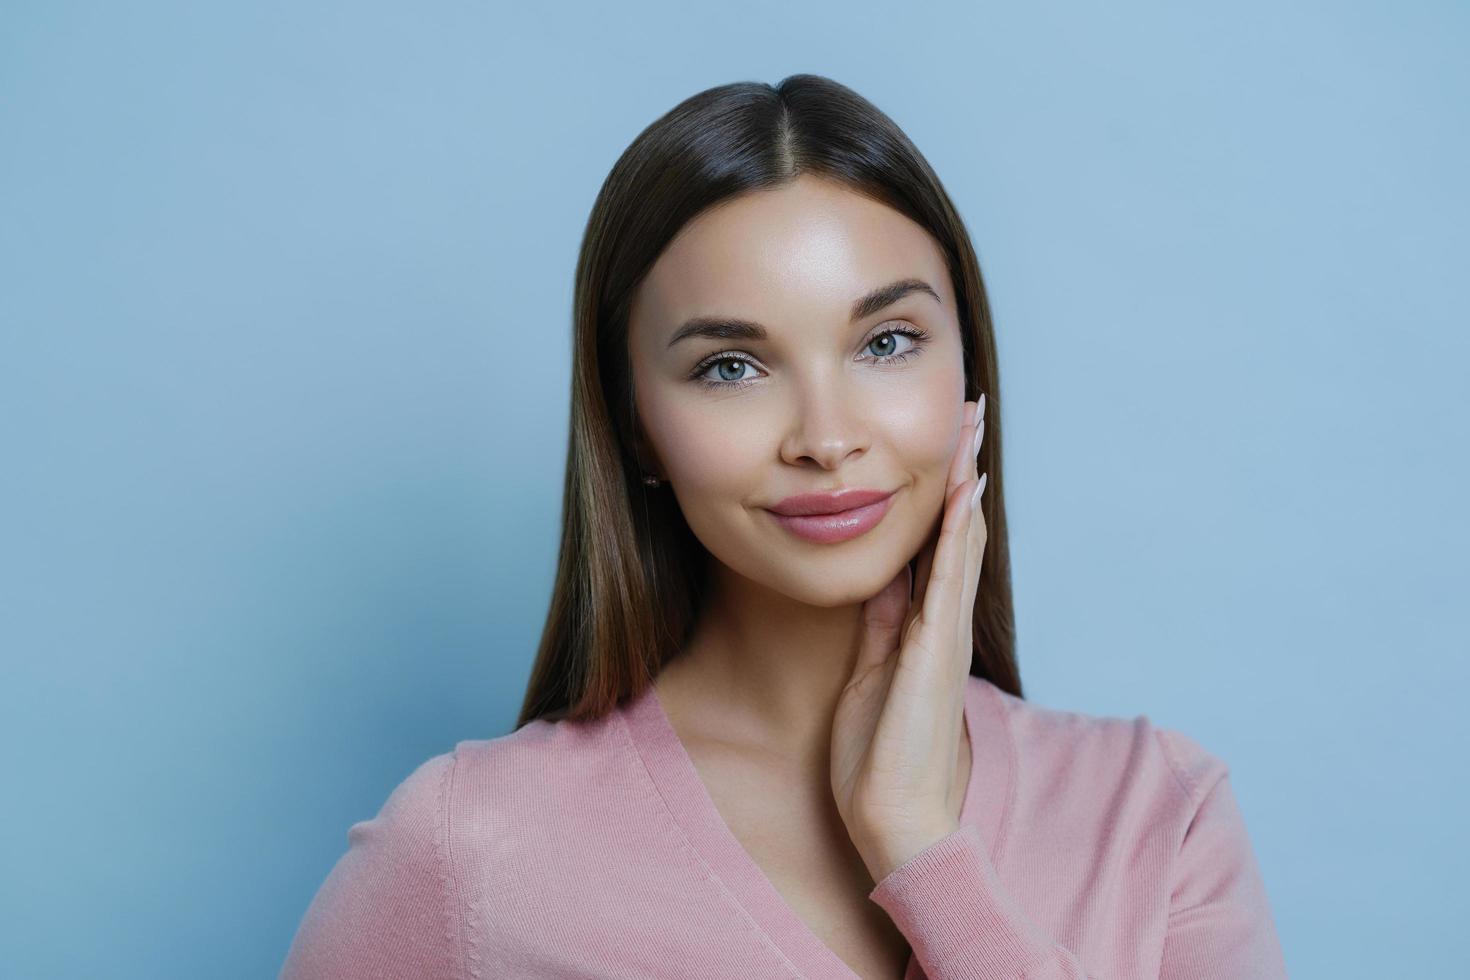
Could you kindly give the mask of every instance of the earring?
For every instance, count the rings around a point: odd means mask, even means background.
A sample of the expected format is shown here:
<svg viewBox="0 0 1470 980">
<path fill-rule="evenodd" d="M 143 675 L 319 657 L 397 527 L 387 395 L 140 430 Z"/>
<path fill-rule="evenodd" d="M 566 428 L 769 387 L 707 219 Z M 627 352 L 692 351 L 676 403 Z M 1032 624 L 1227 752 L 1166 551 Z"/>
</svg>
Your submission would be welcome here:
<svg viewBox="0 0 1470 980">
<path fill-rule="evenodd" d="M 649 474 L 645 474 L 643 478 L 643 482 L 646 486 L 653 487 L 657 487 L 661 480 L 656 476 Z"/>
</svg>

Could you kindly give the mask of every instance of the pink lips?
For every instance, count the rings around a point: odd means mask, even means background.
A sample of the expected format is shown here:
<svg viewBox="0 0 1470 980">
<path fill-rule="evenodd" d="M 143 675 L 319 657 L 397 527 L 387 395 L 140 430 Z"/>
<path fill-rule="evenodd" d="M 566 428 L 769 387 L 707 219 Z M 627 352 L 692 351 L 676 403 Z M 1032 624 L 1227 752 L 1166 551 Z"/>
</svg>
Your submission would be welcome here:
<svg viewBox="0 0 1470 980">
<path fill-rule="evenodd" d="M 844 491 L 801 494 L 786 498 L 769 508 L 778 523 L 789 531 L 805 539 L 819 543 L 835 543 L 852 539 L 870 530 L 880 522 L 889 509 L 895 491 L 849 489 Z"/>
</svg>

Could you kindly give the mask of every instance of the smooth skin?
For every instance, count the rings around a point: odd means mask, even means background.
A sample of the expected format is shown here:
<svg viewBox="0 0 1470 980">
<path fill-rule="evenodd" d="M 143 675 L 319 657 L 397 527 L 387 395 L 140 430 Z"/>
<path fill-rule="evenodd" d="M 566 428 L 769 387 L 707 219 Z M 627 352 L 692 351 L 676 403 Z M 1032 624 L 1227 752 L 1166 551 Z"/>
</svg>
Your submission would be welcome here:
<svg viewBox="0 0 1470 980">
<path fill-rule="evenodd" d="M 969 651 L 969 624 L 985 537 L 983 521 L 968 514 L 979 432 L 965 396 L 964 354 L 956 302 L 944 256 L 928 232 L 904 215 L 833 182 L 805 175 L 790 183 L 741 195 L 700 215 L 683 227 L 639 284 L 630 309 L 629 351 L 644 468 L 668 481 L 648 494 L 673 494 L 690 529 L 711 555 L 709 590 L 689 640 L 653 681 L 661 703 L 727 826 L 784 897 L 822 940 L 864 977 L 902 976 L 907 942 L 867 894 L 888 871 L 954 826 L 972 762 L 962 716 Z M 822 545 L 795 537 L 765 509 L 792 493 L 850 487 L 893 490 L 892 506 L 877 527 L 850 541 Z M 763 325 L 765 338 L 695 337 L 669 343 L 682 324 L 695 317 L 737 318 Z M 853 303 L 876 288 L 913 278 L 928 285 L 853 320 Z M 918 589 L 908 600 L 908 563 L 916 558 Z"/>
</svg>

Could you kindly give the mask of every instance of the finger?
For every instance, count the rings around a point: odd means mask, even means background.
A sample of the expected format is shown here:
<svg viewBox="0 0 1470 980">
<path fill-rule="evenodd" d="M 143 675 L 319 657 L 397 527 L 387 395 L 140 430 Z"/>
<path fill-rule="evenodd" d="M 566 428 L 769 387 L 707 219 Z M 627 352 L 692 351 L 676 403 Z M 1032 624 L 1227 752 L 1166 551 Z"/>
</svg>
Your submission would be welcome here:
<svg viewBox="0 0 1470 980">
<path fill-rule="evenodd" d="M 965 402 L 964 420 L 959 439 L 950 463 L 947 482 L 947 493 L 969 478 L 970 468 L 973 460 L 979 408 L 978 402 Z"/>
<path fill-rule="evenodd" d="M 949 497 L 946 508 L 927 587 L 925 591 L 920 617 L 925 627 L 949 631 L 955 621 L 960 603 L 960 591 L 964 583 L 965 559 L 972 512 L 970 498 L 976 484 L 966 480 Z"/>
<path fill-rule="evenodd" d="M 913 593 L 914 601 L 922 605 L 924 590 L 929 588 L 929 571 L 933 566 L 933 549 L 939 542 L 939 529 L 944 523 L 944 515 L 942 511 L 933 518 L 933 526 L 919 551 L 919 556 L 914 563 L 914 572 Z"/>
<path fill-rule="evenodd" d="M 976 483 L 980 495 L 975 501 L 967 535 L 963 580 L 960 590 L 961 597 L 957 610 L 957 668 L 968 674 L 973 657 L 973 635 L 974 609 L 987 535 L 987 528 L 983 513 L 983 488 L 985 480 L 978 471 L 978 455 L 985 433 L 985 395 L 983 391 L 977 403 L 973 450 L 970 455 L 969 475 Z"/>
<path fill-rule="evenodd" d="M 899 645 L 901 635 L 906 623 L 910 602 L 910 570 L 906 563 L 882 590 L 863 604 L 861 637 L 853 674 L 858 676 L 870 669 L 881 665 Z"/>
<path fill-rule="evenodd" d="M 986 395 L 982 392 L 977 404 L 976 415 L 977 419 L 974 450 L 971 454 L 971 461 L 975 468 L 971 470 L 972 478 L 979 479 L 978 462 L 980 449 L 983 445 L 986 427 L 985 413 L 986 409 Z"/>
<path fill-rule="evenodd" d="M 974 422 L 980 409 L 979 403 L 966 401 L 964 405 L 963 423 L 960 434 L 948 468 L 946 480 L 946 500 L 959 484 L 965 481 L 972 465 L 972 454 L 966 452 L 965 447 L 973 443 Z M 944 507 L 936 517 L 932 530 L 919 554 L 915 572 L 913 596 L 915 604 L 911 614 L 916 619 L 922 607 L 923 597 L 926 593 L 935 549 L 943 523 Z"/>
<path fill-rule="evenodd" d="M 988 533 L 983 511 L 985 487 L 988 482 L 988 472 L 975 483 L 979 495 L 973 507 L 967 539 L 967 548 L 964 577 L 961 593 L 962 598 L 958 612 L 957 669 L 968 675 L 974 652 L 974 611 Z"/>
</svg>

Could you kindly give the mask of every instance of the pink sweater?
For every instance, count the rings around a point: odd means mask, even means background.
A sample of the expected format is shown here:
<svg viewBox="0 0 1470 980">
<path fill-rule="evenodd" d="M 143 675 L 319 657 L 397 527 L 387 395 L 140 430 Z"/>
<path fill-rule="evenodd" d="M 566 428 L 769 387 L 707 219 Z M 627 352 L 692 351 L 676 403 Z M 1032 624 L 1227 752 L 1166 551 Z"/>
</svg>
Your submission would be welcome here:
<svg viewBox="0 0 1470 980">
<path fill-rule="evenodd" d="M 594 723 L 533 721 L 508 736 L 464 742 L 422 764 L 393 791 L 377 816 L 349 827 L 348 846 L 306 910 L 280 976 L 285 979 L 656 978 L 855 980 L 857 976 L 797 915 L 725 825 L 651 688 Z M 958 828 L 877 882 L 869 897 L 890 915 L 913 949 L 904 980 L 1198 978 L 1269 980 L 1287 976 L 1261 875 L 1223 762 L 1181 732 L 1153 725 L 1145 714 L 1131 720 L 1052 710 L 1014 697 L 970 676 L 964 705 L 974 762 Z"/>
</svg>

